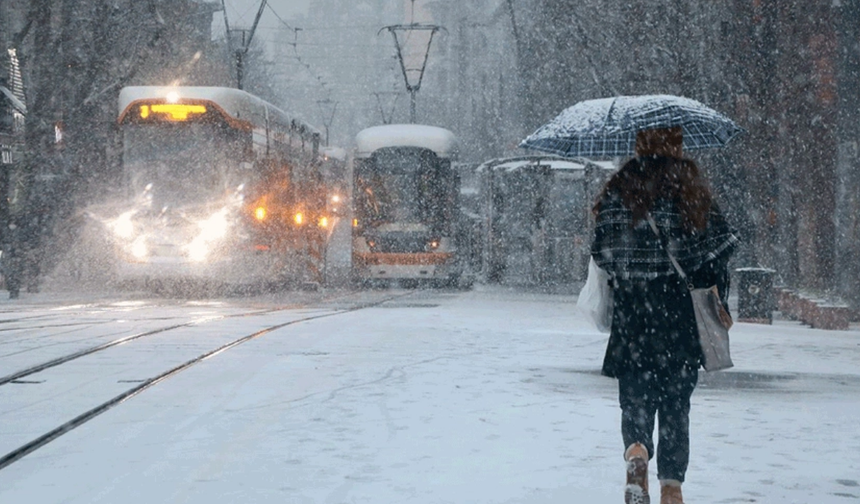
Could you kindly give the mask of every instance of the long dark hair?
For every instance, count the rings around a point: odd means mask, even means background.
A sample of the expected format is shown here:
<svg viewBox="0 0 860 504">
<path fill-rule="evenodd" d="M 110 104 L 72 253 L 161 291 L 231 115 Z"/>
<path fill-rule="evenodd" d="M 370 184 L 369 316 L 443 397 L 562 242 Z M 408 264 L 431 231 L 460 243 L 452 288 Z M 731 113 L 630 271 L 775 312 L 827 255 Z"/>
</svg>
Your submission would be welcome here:
<svg viewBox="0 0 860 504">
<path fill-rule="evenodd" d="M 593 209 L 596 215 L 599 212 L 602 200 L 609 194 L 619 194 L 623 204 L 633 213 L 633 226 L 645 218 L 657 199 L 662 198 L 671 200 L 680 214 L 683 228 L 689 232 L 706 228 L 712 201 L 712 195 L 695 162 L 689 159 L 664 156 L 645 156 L 631 159 L 617 172 L 608 181 Z"/>
</svg>

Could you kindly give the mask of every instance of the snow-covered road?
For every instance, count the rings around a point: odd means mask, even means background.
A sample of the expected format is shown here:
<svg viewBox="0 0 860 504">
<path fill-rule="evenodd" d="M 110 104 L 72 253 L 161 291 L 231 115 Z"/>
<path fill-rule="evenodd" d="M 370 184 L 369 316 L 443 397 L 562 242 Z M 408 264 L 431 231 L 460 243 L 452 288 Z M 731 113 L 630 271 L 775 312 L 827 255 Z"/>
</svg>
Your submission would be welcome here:
<svg viewBox="0 0 860 504">
<path fill-rule="evenodd" d="M 68 303 L 15 301 L 0 306 L 0 376 L 112 339 L 200 319 L 194 323 L 69 362 L 0 387 L 0 457 L 129 386 L 233 338 L 312 315 L 330 315 L 285 326 L 222 352 L 148 389 L 0 470 L 0 503 L 398 503 L 622 503 L 624 473 L 615 382 L 598 374 L 606 340 L 575 313 L 573 298 L 479 287 L 471 292 L 420 291 L 367 309 L 345 311 L 356 303 L 304 299 L 310 306 L 269 299 L 200 303 L 123 300 L 70 307 Z M 829 332 L 778 321 L 772 327 L 738 323 L 732 331 L 736 369 L 703 376 L 693 399 L 691 465 L 684 491 L 688 502 L 841 503 L 860 499 L 860 330 Z"/>
</svg>

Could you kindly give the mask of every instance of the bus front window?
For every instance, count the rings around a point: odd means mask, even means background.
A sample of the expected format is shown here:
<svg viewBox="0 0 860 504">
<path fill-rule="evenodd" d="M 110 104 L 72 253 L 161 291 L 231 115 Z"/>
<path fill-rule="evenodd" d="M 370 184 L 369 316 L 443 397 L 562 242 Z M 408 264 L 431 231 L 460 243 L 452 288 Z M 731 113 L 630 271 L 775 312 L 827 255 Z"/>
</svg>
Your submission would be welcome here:
<svg viewBox="0 0 860 504">
<path fill-rule="evenodd" d="M 157 205 L 177 206 L 205 202 L 223 194 L 228 188 L 236 186 L 244 181 L 236 179 L 235 173 L 241 161 L 242 150 L 238 136 L 232 130 L 217 124 L 187 123 L 163 124 L 129 124 L 124 126 L 123 143 L 123 159 L 124 169 L 134 193 L 139 193 L 150 183 Z"/>
</svg>

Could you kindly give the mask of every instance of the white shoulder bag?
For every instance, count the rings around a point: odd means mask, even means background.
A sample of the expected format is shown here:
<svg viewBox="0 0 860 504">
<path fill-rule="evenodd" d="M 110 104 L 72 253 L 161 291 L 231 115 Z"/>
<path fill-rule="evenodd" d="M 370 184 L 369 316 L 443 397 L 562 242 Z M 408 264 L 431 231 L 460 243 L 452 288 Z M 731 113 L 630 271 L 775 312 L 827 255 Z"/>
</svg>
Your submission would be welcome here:
<svg viewBox="0 0 860 504">
<path fill-rule="evenodd" d="M 590 258 L 586 282 L 579 294 L 576 305 L 577 309 L 591 321 L 593 322 L 598 331 L 608 333 L 611 329 L 613 305 L 613 292 L 609 282 L 609 276 L 607 272 L 596 265 L 593 258 Z"/>
</svg>

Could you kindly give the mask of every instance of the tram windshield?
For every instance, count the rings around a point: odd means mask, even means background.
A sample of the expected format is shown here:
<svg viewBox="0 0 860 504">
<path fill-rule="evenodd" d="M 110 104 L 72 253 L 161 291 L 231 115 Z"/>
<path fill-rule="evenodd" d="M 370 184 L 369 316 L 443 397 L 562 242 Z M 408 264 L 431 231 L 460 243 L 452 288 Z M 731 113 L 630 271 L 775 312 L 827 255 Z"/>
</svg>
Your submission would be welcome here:
<svg viewBox="0 0 860 504">
<path fill-rule="evenodd" d="M 421 149 L 410 148 L 406 149 L 380 149 L 368 160 L 359 164 L 356 169 L 356 186 L 358 219 L 366 224 L 374 227 L 384 224 L 420 224 L 436 231 L 447 225 L 445 218 L 446 210 L 450 204 L 451 170 L 448 162 L 439 160 L 432 152 Z"/>
<path fill-rule="evenodd" d="M 244 150 L 238 133 L 220 124 L 204 123 L 159 123 L 155 124 L 127 124 L 123 126 L 123 160 L 126 177 L 134 194 L 140 193 L 147 185 L 152 184 L 152 193 L 158 205 L 178 206 L 203 203 L 223 195 L 227 191 L 245 182 L 239 170 Z"/>
</svg>

